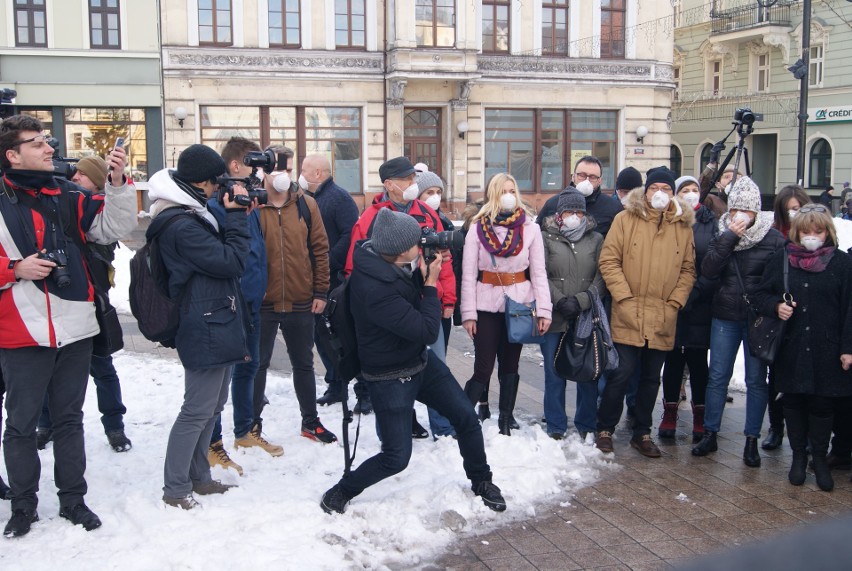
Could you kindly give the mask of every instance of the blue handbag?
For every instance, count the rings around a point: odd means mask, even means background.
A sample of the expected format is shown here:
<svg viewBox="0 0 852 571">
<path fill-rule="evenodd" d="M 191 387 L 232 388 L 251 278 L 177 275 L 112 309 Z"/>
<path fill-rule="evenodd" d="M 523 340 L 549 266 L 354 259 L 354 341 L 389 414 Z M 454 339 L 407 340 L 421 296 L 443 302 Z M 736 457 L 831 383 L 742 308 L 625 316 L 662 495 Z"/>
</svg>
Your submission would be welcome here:
<svg viewBox="0 0 852 571">
<path fill-rule="evenodd" d="M 527 344 L 540 344 L 544 342 L 544 336 L 539 335 L 536 314 L 536 305 L 534 300 L 528 304 L 517 302 L 504 293 L 505 301 L 505 313 L 507 337 L 510 343 Z"/>
</svg>

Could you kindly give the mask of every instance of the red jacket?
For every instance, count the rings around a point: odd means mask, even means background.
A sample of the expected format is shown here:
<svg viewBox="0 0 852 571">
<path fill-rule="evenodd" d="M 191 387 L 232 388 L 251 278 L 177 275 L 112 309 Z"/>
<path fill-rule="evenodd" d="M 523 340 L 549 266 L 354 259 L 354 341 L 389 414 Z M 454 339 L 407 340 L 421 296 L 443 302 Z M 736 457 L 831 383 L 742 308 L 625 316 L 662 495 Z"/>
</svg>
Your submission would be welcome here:
<svg viewBox="0 0 852 571">
<path fill-rule="evenodd" d="M 344 270 L 346 275 L 350 275 L 353 267 L 352 259 L 354 248 L 357 242 L 370 237 L 375 216 L 381 208 L 389 208 L 396 211 L 397 209 L 392 201 L 388 200 L 381 201 L 382 195 L 378 195 L 371 206 L 365 210 L 353 227 L 351 235 L 351 240 Z M 456 278 L 453 272 L 451 261 L 446 261 L 442 266 L 437 286 L 439 299 L 443 308 L 454 308 L 456 301 Z M 411 202 L 411 207 L 408 213 L 417 220 L 421 228 L 427 227 L 441 233 L 444 229 L 437 213 L 422 201 L 416 199 Z"/>
</svg>

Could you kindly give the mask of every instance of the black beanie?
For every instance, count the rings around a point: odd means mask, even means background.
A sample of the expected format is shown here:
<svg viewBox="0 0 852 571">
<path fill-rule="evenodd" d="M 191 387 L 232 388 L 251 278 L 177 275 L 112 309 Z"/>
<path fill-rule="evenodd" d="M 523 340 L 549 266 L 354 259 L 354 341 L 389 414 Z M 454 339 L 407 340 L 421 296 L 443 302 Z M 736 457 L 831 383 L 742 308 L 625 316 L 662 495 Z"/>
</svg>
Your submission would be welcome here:
<svg viewBox="0 0 852 571">
<path fill-rule="evenodd" d="M 619 172 L 616 181 L 615 190 L 631 190 L 635 188 L 643 186 L 643 183 L 641 174 L 636 168 L 629 166 Z"/>
<path fill-rule="evenodd" d="M 674 173 L 670 169 L 665 166 L 658 166 L 647 171 L 645 186 L 646 191 L 653 183 L 663 183 L 668 184 L 673 193 L 676 189 Z"/>
<path fill-rule="evenodd" d="M 175 175 L 184 181 L 190 183 L 195 183 L 209 181 L 225 173 L 227 169 L 224 160 L 216 151 L 206 145 L 194 144 L 185 149 L 179 156 Z"/>
</svg>

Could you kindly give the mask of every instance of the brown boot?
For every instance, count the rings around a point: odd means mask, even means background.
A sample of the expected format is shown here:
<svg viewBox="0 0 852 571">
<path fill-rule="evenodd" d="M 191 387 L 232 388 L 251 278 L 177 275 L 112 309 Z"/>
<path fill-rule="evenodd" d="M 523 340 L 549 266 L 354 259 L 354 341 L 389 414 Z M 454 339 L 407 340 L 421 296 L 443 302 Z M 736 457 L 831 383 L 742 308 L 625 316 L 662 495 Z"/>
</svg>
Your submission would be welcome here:
<svg viewBox="0 0 852 571">
<path fill-rule="evenodd" d="M 644 456 L 650 458 L 657 458 L 661 457 L 661 453 L 649 435 L 645 434 L 640 437 L 635 437 L 631 439 L 630 444 L 631 446 Z"/>
</svg>

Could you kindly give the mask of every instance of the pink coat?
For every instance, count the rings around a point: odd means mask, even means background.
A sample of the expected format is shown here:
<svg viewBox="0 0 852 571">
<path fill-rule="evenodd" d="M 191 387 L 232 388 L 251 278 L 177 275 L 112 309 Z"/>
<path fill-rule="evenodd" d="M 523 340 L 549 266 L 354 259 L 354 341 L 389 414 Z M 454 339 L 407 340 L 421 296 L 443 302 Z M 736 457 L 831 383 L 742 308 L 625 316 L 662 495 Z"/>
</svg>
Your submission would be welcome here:
<svg viewBox="0 0 852 571">
<path fill-rule="evenodd" d="M 466 236 L 463 256 L 461 298 L 461 315 L 463 321 L 477 320 L 477 311 L 494 312 L 503 312 L 505 304 L 503 287 L 480 283 L 477 279 L 479 270 L 506 273 L 521 272 L 529 268 L 531 279 L 520 283 L 506 285 L 504 292 L 516 301 L 526 303 L 536 300 L 537 316 L 551 319 L 552 306 L 545 265 L 544 247 L 540 227 L 528 218 L 523 227 L 523 249 L 519 254 L 506 258 L 495 255 L 496 269 L 491 256 L 481 243 L 477 230 L 480 223 L 472 224 Z M 501 240 L 506 236 L 507 228 L 494 225 L 495 232 Z"/>
</svg>

